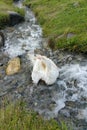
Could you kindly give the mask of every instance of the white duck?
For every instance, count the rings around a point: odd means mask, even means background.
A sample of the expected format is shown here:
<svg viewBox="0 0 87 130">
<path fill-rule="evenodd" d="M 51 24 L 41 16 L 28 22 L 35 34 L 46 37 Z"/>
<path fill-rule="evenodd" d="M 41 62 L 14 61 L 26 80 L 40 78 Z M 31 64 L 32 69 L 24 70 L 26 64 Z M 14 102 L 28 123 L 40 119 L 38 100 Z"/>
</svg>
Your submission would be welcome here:
<svg viewBox="0 0 87 130">
<path fill-rule="evenodd" d="M 55 65 L 53 61 L 45 56 L 39 55 L 33 56 L 35 55 L 29 55 L 31 62 L 32 60 L 33 65 L 33 69 L 31 77 L 32 77 L 33 83 L 37 84 L 39 81 L 40 80 L 46 81 L 44 82 L 48 85 L 52 85 L 51 84 L 55 83 L 56 80 L 59 75 L 59 71 L 57 66 Z"/>
</svg>

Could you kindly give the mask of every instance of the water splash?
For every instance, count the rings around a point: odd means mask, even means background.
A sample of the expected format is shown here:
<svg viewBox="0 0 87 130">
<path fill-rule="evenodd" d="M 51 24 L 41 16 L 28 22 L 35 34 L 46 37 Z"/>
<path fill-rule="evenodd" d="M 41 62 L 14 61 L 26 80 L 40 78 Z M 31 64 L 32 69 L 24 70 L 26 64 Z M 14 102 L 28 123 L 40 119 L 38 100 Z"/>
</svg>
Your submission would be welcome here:
<svg viewBox="0 0 87 130">
<path fill-rule="evenodd" d="M 42 30 L 38 24 L 36 23 L 36 19 L 34 15 L 30 9 L 26 8 L 25 11 L 26 9 L 25 21 L 24 23 L 14 26 L 13 31 L 11 31 L 9 30 L 7 34 L 7 39 L 5 43 L 5 53 L 7 53 L 8 54 L 10 58 L 15 57 L 19 55 L 21 55 L 27 52 L 27 51 L 31 51 L 32 49 L 32 51 L 37 48 L 41 48 L 42 42 Z M 8 31 L 8 28 L 7 29 Z"/>
</svg>

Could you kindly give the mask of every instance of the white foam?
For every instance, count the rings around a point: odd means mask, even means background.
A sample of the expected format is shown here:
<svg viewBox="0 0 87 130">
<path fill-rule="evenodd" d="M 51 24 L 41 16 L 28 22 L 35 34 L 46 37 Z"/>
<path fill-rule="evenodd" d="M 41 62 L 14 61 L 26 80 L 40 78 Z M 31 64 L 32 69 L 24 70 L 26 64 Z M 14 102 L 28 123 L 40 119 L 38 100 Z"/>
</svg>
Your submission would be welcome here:
<svg viewBox="0 0 87 130">
<path fill-rule="evenodd" d="M 54 95 L 53 99 L 56 103 L 56 105 L 52 112 L 54 113 L 54 115 L 50 114 L 53 116 L 56 115 L 57 115 L 57 114 L 61 109 L 65 107 L 65 101 L 79 101 L 77 100 L 81 101 L 82 96 L 83 97 L 87 98 L 87 66 L 81 66 L 78 64 L 75 64 L 71 65 L 67 65 L 63 66 L 60 70 L 60 80 L 57 81 L 58 87 L 62 87 L 65 89 L 60 91 L 61 92 L 56 92 Z M 78 116 L 79 120 L 81 118 L 86 119 L 87 121 L 87 108 L 83 108 L 85 109 L 80 110 L 80 114 Z M 77 82 L 77 87 L 73 84 L 75 83 L 71 84 L 71 86 L 67 86 L 67 82 L 71 83 L 74 80 L 78 81 Z M 68 91 L 72 92 L 71 96 L 70 94 L 69 96 Z M 82 117 L 81 116 L 82 113 Z"/>
<path fill-rule="evenodd" d="M 33 21 L 28 23 L 24 22 L 23 24 L 19 25 L 18 24 L 13 32 L 11 32 L 7 33 L 7 39 L 5 45 L 5 51 L 9 56 L 10 58 L 15 57 L 19 55 L 21 55 L 25 53 L 26 53 L 26 51 L 36 50 L 34 49 L 39 48 L 41 47 L 42 37 L 42 30 L 39 25 L 38 25 L 35 23 L 36 19 L 34 15 L 31 10 L 27 10 L 26 13 L 26 17 L 30 20 L 28 21 Z M 30 24 L 31 23 L 33 24 Z"/>
<path fill-rule="evenodd" d="M 87 108 L 84 109 L 80 110 L 82 109 L 78 110 L 78 116 L 77 114 L 78 119 L 85 119 L 87 122 Z"/>
<path fill-rule="evenodd" d="M 46 119 L 47 119 L 58 116 L 58 112 L 65 107 L 66 104 L 65 103 L 66 101 L 79 102 L 77 101 L 81 102 L 82 100 L 82 98 L 87 98 L 87 66 L 81 66 L 78 64 L 74 64 L 70 65 L 67 65 L 63 66 L 60 70 L 60 77 L 57 81 L 58 87 L 58 91 L 53 91 L 52 99 L 51 100 L 55 102 L 55 103 L 52 109 L 50 110 L 45 108 L 44 110 L 39 109 L 35 108 L 42 114 L 44 114 Z M 80 111 L 78 107 L 77 110 L 79 110 L 79 112 L 77 118 L 79 119 L 83 119 L 87 120 L 87 108 L 84 107 L 84 109 L 80 109 Z M 73 81 L 75 80 L 77 81 L 77 85 L 75 86 Z M 67 82 L 71 83 L 70 87 L 69 85 L 68 87 Z"/>
<path fill-rule="evenodd" d="M 66 65 L 60 69 L 60 77 L 62 77 L 65 82 L 69 81 L 67 82 L 74 80 L 75 81 L 76 79 L 77 85 L 78 87 L 83 89 L 83 90 L 87 91 L 87 66 L 80 66 L 79 64 L 76 64 L 72 65 Z"/>
<path fill-rule="evenodd" d="M 54 115 L 57 115 L 58 112 L 60 112 L 58 111 L 65 107 L 65 99 L 63 98 L 58 98 L 60 99 L 56 100 L 56 106 L 54 110 L 52 111 L 56 114 Z"/>
</svg>

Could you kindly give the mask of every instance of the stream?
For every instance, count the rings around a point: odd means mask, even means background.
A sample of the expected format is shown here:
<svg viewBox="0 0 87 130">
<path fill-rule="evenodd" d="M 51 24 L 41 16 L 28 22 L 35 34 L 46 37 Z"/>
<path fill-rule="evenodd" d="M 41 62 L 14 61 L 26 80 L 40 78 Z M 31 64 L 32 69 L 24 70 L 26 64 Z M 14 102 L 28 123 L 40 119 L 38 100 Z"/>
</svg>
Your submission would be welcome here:
<svg viewBox="0 0 87 130">
<path fill-rule="evenodd" d="M 27 107 L 36 111 L 40 114 L 46 119 L 54 118 L 58 121 L 63 120 L 75 130 L 87 130 L 87 57 L 86 55 L 84 56 L 80 54 L 68 53 L 62 50 L 60 50 L 52 51 L 51 49 L 47 48 L 47 40 L 43 37 L 42 30 L 35 17 L 33 13 L 29 8 L 25 8 L 24 6 L 26 12 L 25 17 L 25 22 L 19 24 L 14 26 L 15 27 L 8 27 L 3 30 L 5 34 L 6 39 L 4 49 L 3 47 L 0 51 L 0 107 L 3 103 L 5 98 L 8 102 L 13 102 L 18 100 L 21 99 L 27 103 Z M 55 64 L 59 67 L 59 76 L 56 82 L 52 85 L 48 86 L 44 83 L 40 81 L 37 85 L 33 84 L 31 78 L 32 66 L 29 60 L 28 53 L 32 53 L 44 55 L 48 57 L 53 60 Z M 7 76 L 5 72 L 8 61 L 12 58 L 19 56 L 21 60 L 21 70 L 16 74 L 9 76 Z M 22 4 L 20 2 L 16 4 L 22 9 Z"/>
</svg>

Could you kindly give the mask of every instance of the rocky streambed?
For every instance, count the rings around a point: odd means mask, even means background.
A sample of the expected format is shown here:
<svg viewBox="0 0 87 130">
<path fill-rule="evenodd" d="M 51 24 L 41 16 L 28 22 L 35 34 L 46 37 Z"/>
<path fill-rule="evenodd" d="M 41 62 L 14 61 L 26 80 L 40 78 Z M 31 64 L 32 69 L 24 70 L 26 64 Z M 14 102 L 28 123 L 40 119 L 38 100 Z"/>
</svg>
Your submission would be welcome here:
<svg viewBox="0 0 87 130">
<path fill-rule="evenodd" d="M 51 49 L 47 48 L 47 40 L 42 37 L 42 30 L 38 24 L 36 19 L 34 15 L 30 9 L 26 8 L 25 7 L 26 13 L 25 18 L 25 22 L 22 23 L 13 27 L 8 27 L 4 30 L 3 30 L 6 38 L 5 42 L 5 46 L 0 50 L 0 106 L 3 106 L 5 99 L 7 103 L 12 102 L 14 102 L 20 99 L 27 103 L 27 107 L 36 111 L 42 115 L 45 119 L 54 118 L 59 122 L 60 120 L 64 120 L 70 127 L 74 128 L 74 130 L 87 130 L 87 56 L 84 56 L 80 54 L 71 54 L 61 50 L 52 51 Z M 53 85 L 47 86 L 44 82 L 40 81 L 37 85 L 33 84 L 31 78 L 32 66 L 30 61 L 29 60 L 28 53 L 42 54 L 52 59 L 59 68 L 60 73 L 58 78 L 57 80 Z M 16 57 L 18 57 L 20 61 L 20 68 L 16 73 L 9 75 L 7 74 L 6 70 L 8 66 L 8 61 Z"/>
</svg>

